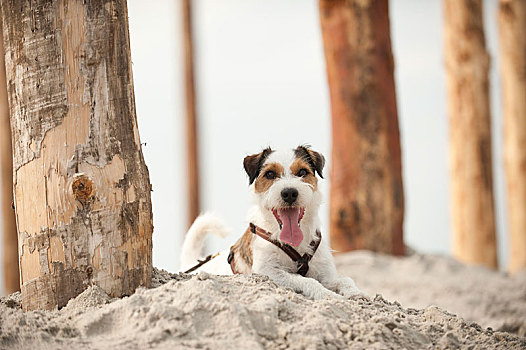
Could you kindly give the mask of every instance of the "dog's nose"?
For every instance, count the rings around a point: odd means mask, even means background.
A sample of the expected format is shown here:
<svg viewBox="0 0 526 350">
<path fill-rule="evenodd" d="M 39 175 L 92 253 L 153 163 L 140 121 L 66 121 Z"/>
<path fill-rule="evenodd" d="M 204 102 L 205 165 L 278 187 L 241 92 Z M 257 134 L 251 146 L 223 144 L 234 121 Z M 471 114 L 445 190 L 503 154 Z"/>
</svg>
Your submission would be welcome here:
<svg viewBox="0 0 526 350">
<path fill-rule="evenodd" d="M 298 194 L 298 190 L 294 188 L 286 188 L 281 191 L 281 196 L 284 201 L 290 205 L 291 205 L 297 200 Z"/>
</svg>

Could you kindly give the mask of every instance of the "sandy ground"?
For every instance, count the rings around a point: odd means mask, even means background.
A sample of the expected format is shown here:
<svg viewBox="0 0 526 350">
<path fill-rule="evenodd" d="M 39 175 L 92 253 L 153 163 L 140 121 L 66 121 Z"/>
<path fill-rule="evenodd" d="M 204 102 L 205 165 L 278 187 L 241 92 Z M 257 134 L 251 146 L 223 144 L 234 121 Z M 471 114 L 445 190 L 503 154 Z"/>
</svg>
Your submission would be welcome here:
<svg viewBox="0 0 526 350">
<path fill-rule="evenodd" d="M 99 287 L 90 287 L 61 310 L 26 312 L 19 310 L 19 294 L 0 299 L 0 349 L 150 349 L 198 348 L 207 349 L 258 349 L 262 348 L 323 349 L 526 349 L 524 334 L 526 319 L 526 275 L 511 277 L 483 269 L 466 267 L 448 258 L 415 254 L 405 258 L 395 258 L 363 252 L 340 255 L 337 260 L 340 271 L 355 277 L 359 286 L 371 295 L 382 293 L 386 299 L 380 297 L 311 301 L 290 290 L 282 288 L 262 276 L 213 276 L 203 273 L 196 276 L 172 274 L 156 270 L 154 274 L 154 289 L 140 289 L 130 297 L 112 301 Z"/>
<path fill-rule="evenodd" d="M 360 288 L 370 295 L 380 294 L 388 300 L 395 300 L 401 303 L 404 307 L 423 308 L 434 305 L 453 313 L 469 321 L 476 322 L 482 326 L 526 336 L 526 272 L 509 276 L 504 273 L 480 267 L 468 267 L 449 257 L 432 255 L 414 254 L 401 258 L 361 251 L 337 256 L 336 263 L 340 274 L 353 277 Z"/>
</svg>

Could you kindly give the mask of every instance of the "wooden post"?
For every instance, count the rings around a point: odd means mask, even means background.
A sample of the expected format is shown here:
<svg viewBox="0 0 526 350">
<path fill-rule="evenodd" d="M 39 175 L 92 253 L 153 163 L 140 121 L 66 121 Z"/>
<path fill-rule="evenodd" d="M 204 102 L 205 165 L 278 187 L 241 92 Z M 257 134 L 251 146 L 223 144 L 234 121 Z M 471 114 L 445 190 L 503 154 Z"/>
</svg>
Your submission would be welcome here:
<svg viewBox="0 0 526 350">
<path fill-rule="evenodd" d="M 526 2 L 522 0 L 501 0 L 498 13 L 500 38 L 503 105 L 504 127 L 504 154 L 507 182 L 507 197 L 511 252 L 509 270 L 513 272 L 526 268 Z"/>
<path fill-rule="evenodd" d="M 401 152 L 394 79 L 393 74 L 394 64 L 391 48 L 388 0 L 320 0 L 320 15 L 330 93 L 332 116 L 332 156 L 330 204 L 330 234 L 332 247 L 340 252 L 355 249 L 366 249 L 398 255 L 404 254 L 403 232 L 404 198 L 401 171 Z"/>
<path fill-rule="evenodd" d="M 198 141 L 195 84 L 193 58 L 192 12 L 191 9 L 191 0 L 182 0 L 183 28 L 184 44 L 185 80 L 186 114 L 187 156 L 187 170 L 188 186 L 187 190 L 188 200 L 188 226 L 189 228 L 200 212 L 199 195 L 199 164 Z"/>
<path fill-rule="evenodd" d="M 7 96 L 5 69 L 3 50 L 3 43 L 0 39 L 0 147 L 1 184 L 0 193 L 2 212 L 2 225 L 3 245 L 2 249 L 3 255 L 2 259 L 4 278 L 4 289 L 6 293 L 10 294 L 20 289 L 19 276 L 17 238 L 15 215 L 13 208 L 13 165 L 12 156 L 11 133 L 9 118 L 9 112 Z M 0 29 L 0 37 L 1 39 L 1 27 Z"/>
<path fill-rule="evenodd" d="M 466 263 L 484 265 L 493 268 L 497 267 L 496 239 L 495 228 L 493 186 L 490 117 L 488 69 L 490 60 L 486 50 L 482 18 L 482 4 L 480 0 L 444 0 L 445 30 L 445 58 L 447 75 L 449 110 L 451 191 L 452 224 L 454 257 Z"/>
<path fill-rule="evenodd" d="M 22 305 L 25 310 L 61 307 L 91 284 L 99 285 L 112 297 L 130 295 L 139 285 L 150 286 L 152 270 L 152 219 L 149 175 L 143 159 L 136 119 L 129 41 L 127 6 L 125 0 L 92 1 L 70 0 L 51 1 L 41 0 L 15 0 L 2 2 L 1 15 L 3 21 L 6 68 L 14 150 L 14 179 L 21 276 Z"/>
</svg>

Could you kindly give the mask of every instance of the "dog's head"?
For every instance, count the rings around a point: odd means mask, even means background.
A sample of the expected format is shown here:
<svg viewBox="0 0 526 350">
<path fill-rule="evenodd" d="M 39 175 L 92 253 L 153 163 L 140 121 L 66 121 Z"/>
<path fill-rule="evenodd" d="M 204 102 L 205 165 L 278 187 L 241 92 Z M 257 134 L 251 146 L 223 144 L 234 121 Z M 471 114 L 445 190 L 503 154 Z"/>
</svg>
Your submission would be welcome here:
<svg viewBox="0 0 526 350">
<path fill-rule="evenodd" d="M 309 146 L 301 146 L 289 151 L 277 151 L 267 148 L 260 153 L 244 157 L 244 167 L 249 177 L 249 181 L 256 197 L 261 211 L 272 213 L 281 230 L 279 237 L 281 241 L 296 247 L 303 241 L 304 235 L 300 227 L 301 220 L 307 217 L 316 215 L 322 198 L 318 190 L 318 181 L 316 174 L 323 178 L 323 169 L 325 162 L 323 155 L 310 149 Z"/>
</svg>

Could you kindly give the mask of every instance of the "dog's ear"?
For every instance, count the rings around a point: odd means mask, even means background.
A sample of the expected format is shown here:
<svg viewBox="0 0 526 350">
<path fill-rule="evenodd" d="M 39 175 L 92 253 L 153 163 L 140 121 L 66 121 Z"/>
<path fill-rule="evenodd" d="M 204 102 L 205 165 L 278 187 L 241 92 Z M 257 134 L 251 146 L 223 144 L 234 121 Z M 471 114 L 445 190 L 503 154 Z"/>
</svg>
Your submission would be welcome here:
<svg viewBox="0 0 526 350">
<path fill-rule="evenodd" d="M 244 168 L 249 177 L 249 184 L 252 184 L 258 176 L 265 161 L 268 156 L 273 152 L 269 146 L 260 153 L 252 155 L 246 156 L 243 163 L 244 164 Z"/>
<path fill-rule="evenodd" d="M 313 172 L 317 172 L 322 179 L 324 174 L 322 173 L 325 163 L 325 158 L 321 153 L 311 150 L 309 145 L 303 145 L 297 147 L 294 151 L 297 158 L 303 159 L 308 162 Z"/>
</svg>

